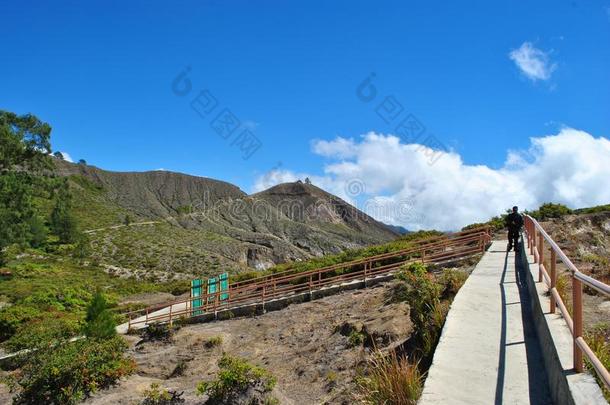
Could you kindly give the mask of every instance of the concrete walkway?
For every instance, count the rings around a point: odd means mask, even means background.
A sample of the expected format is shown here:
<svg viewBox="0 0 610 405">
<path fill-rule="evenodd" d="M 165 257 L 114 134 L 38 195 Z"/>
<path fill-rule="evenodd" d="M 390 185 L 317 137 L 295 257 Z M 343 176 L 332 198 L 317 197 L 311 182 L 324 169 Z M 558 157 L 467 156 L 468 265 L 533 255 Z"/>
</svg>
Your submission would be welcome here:
<svg viewBox="0 0 610 405">
<path fill-rule="evenodd" d="M 442 333 L 419 404 L 496 404 L 551 404 L 548 385 L 540 350 L 530 317 L 528 296 L 525 290 L 524 269 L 515 267 L 515 252 L 506 253 L 507 241 L 494 241 L 454 300 Z"/>
</svg>

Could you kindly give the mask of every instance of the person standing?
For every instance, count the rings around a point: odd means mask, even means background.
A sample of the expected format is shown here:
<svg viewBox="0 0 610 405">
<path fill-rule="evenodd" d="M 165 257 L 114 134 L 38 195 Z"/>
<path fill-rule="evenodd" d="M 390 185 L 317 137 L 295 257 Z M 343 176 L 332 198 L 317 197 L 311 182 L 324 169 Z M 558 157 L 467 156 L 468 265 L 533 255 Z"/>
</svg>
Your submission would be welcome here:
<svg viewBox="0 0 610 405">
<path fill-rule="evenodd" d="M 523 218 L 518 212 L 518 207 L 514 206 L 511 213 L 507 215 L 505 222 L 506 226 L 508 229 L 508 241 L 509 239 L 508 248 L 508 252 L 514 247 L 515 251 L 517 251 L 518 244 L 520 233 L 521 228 L 524 223 Z"/>
</svg>

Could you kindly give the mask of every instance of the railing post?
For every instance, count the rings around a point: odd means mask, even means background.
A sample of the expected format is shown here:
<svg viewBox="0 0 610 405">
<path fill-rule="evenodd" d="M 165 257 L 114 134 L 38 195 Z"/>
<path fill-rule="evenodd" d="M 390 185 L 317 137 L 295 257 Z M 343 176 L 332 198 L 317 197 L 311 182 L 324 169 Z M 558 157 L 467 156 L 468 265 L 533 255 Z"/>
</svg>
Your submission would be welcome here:
<svg viewBox="0 0 610 405">
<path fill-rule="evenodd" d="M 130 313 L 129 316 L 128 325 L 128 329 L 127 329 L 128 331 L 128 333 L 131 328 L 131 322 L 132 318 Z"/>
<path fill-rule="evenodd" d="M 544 239 L 542 233 L 539 233 L 538 254 L 539 252 L 539 271 L 538 282 L 542 282 L 543 280 L 543 276 L 542 269 L 544 262 Z"/>
<path fill-rule="evenodd" d="M 556 287 L 557 278 L 556 265 L 556 254 L 555 250 L 551 247 L 551 255 L 550 259 L 551 261 L 550 276 L 551 280 L 551 284 L 550 288 L 551 290 Z M 551 292 L 550 299 L 550 311 L 551 313 L 555 313 L 556 309 L 556 303 L 554 295 Z"/>
<path fill-rule="evenodd" d="M 536 237 L 537 231 L 534 225 L 532 235 L 532 246 L 531 253 L 533 257 L 535 263 L 537 262 L 535 254 L 535 250 L 537 249 L 537 244 Z"/>
<path fill-rule="evenodd" d="M 146 310 L 145 323 L 149 322 L 148 321 L 149 312 L 149 308 L 146 308 Z"/>
<path fill-rule="evenodd" d="M 574 368 L 576 372 L 583 372 L 583 353 L 577 343 L 577 339 L 583 335 L 583 319 L 582 296 L 582 282 L 572 275 L 573 284 L 572 282 L 573 314 L 573 356 Z"/>
<path fill-rule="evenodd" d="M 366 261 L 364 264 L 364 286 L 366 289 L 367 285 L 367 270 L 368 264 Z"/>
<path fill-rule="evenodd" d="M 169 317 L 169 326 L 172 327 L 172 312 L 173 306 L 174 305 L 170 304 Z"/>
</svg>

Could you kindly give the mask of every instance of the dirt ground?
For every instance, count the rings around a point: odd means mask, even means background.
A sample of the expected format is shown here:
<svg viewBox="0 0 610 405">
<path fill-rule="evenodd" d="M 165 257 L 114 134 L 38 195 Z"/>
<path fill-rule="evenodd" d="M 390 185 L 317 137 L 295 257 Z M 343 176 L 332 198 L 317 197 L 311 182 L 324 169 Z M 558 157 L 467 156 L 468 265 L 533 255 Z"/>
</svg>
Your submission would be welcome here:
<svg viewBox="0 0 610 405">
<path fill-rule="evenodd" d="M 89 404 L 134 404 L 142 400 L 142 393 L 155 381 L 165 388 L 182 392 L 187 404 L 201 404 L 207 398 L 195 395 L 197 382 L 214 379 L 218 370 L 217 363 L 223 352 L 238 356 L 271 372 L 279 380 L 273 394 L 283 404 L 352 403 L 353 381 L 358 369 L 368 357 L 371 350 L 363 346 L 349 347 L 347 332 L 352 326 L 365 326 L 368 334 L 374 337 L 378 347 L 385 348 L 403 343 L 411 335 L 412 327 L 409 318 L 408 304 L 387 302 L 387 295 L 393 282 L 367 289 L 352 291 L 301 304 L 292 305 L 282 311 L 270 312 L 260 316 L 185 326 L 177 331 L 170 342 L 141 342 L 138 336 L 127 336 L 131 343 L 130 354 L 138 364 L 138 372 L 112 388 L 98 393 L 85 402 Z M 206 340 L 217 336 L 222 336 L 222 345 L 211 348 L 206 347 Z M 187 366 L 182 375 L 176 376 L 175 371 L 179 363 Z"/>
</svg>

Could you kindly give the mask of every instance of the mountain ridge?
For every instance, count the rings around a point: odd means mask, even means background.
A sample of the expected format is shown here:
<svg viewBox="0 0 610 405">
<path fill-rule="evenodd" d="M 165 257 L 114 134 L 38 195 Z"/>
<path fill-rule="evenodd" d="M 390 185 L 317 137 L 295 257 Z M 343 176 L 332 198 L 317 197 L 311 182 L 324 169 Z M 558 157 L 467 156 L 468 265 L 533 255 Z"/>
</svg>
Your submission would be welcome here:
<svg viewBox="0 0 610 405">
<path fill-rule="evenodd" d="M 165 273 L 167 277 L 191 277 L 205 271 L 229 271 L 267 268 L 280 263 L 341 252 L 346 249 L 357 248 L 386 242 L 394 239 L 399 235 L 386 225 L 375 220 L 343 200 L 315 186 L 298 182 L 280 184 L 263 191 L 249 195 L 236 186 L 220 180 L 166 171 L 128 172 L 112 172 L 88 165 L 71 163 L 55 159 L 55 175 L 67 178 L 75 195 L 75 209 L 83 224 L 92 229 L 101 228 L 90 235 L 95 256 L 97 260 L 130 269 L 130 274 Z"/>
</svg>

